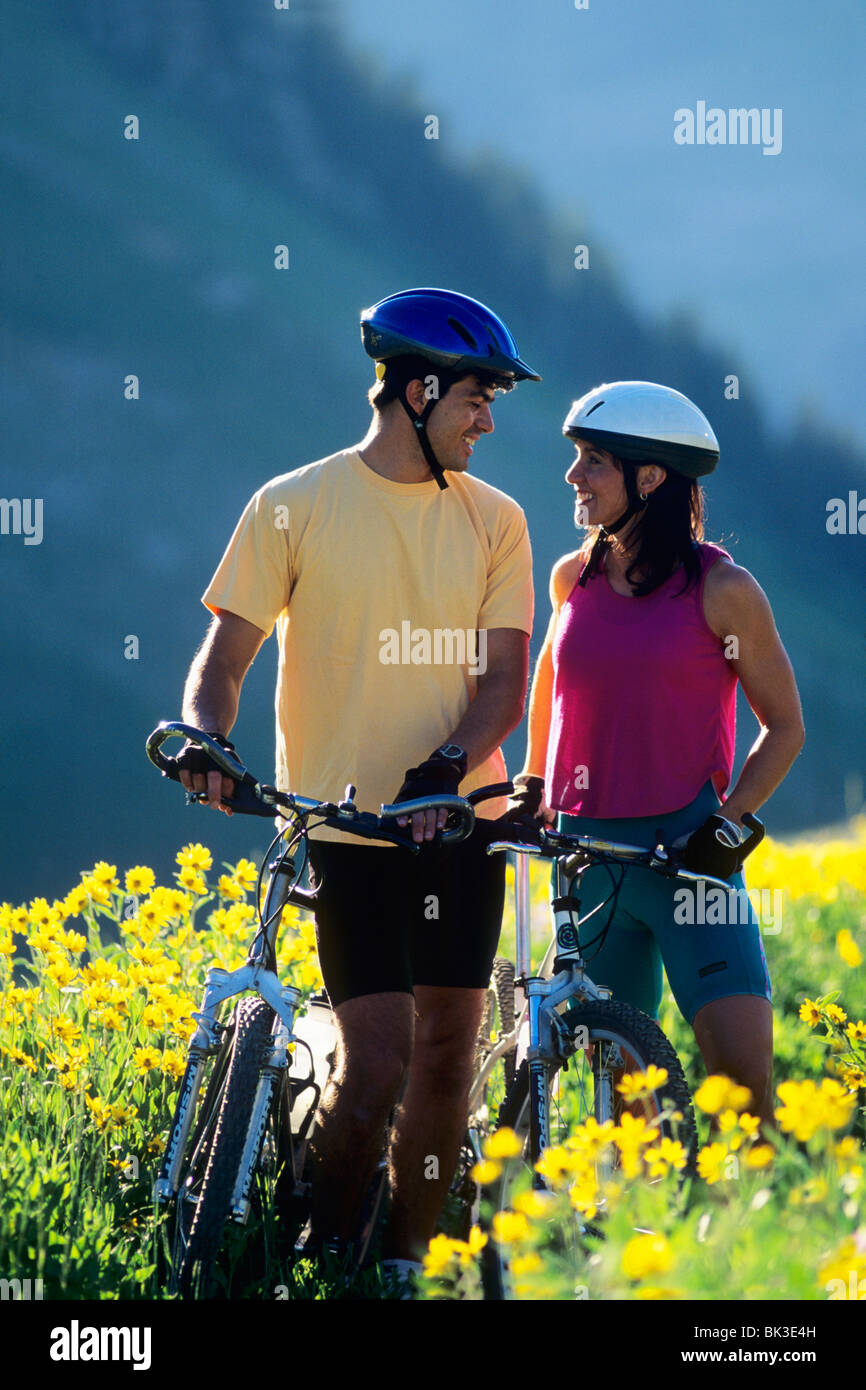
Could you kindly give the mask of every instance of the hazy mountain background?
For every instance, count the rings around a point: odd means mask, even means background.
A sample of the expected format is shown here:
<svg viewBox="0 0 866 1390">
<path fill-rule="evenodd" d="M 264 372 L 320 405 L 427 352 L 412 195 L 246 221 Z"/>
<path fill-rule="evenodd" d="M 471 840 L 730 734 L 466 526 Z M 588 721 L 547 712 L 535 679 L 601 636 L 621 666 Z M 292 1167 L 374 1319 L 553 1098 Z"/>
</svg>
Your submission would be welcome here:
<svg viewBox="0 0 866 1390">
<path fill-rule="evenodd" d="M 749 369 L 749 338 L 718 347 L 697 290 L 687 312 L 654 316 L 615 267 L 615 248 L 576 273 L 569 253 L 594 230 L 546 186 L 495 119 L 457 142 L 424 140 L 424 118 L 436 105 L 357 49 L 355 0 L 338 6 L 293 0 L 289 10 L 243 9 L 220 0 L 159 0 L 138 9 L 91 3 L 29 5 L 5 0 L 0 51 L 0 156 L 2 163 L 0 298 L 2 496 L 44 498 L 43 544 L 0 535 L 0 644 L 5 659 L 2 896 L 59 895 L 98 857 L 121 866 L 147 862 L 166 874 L 179 844 L 201 837 L 224 859 L 262 848 L 265 822 L 236 822 L 185 806 L 143 758 L 143 738 L 159 719 L 178 715 L 183 677 L 207 623 L 199 599 L 245 501 L 265 479 L 357 441 L 366 430 L 371 365 L 361 350 L 357 319 L 363 306 L 409 284 L 448 284 L 492 304 L 510 323 L 522 353 L 545 376 L 497 404 L 495 435 L 482 443 L 472 467 L 525 506 L 534 545 L 539 607 L 533 657 L 546 628 L 546 581 L 553 559 L 574 544 L 561 422 L 571 398 L 603 379 L 661 379 L 692 395 L 715 423 L 724 460 L 708 484 L 709 538 L 724 542 L 766 587 L 801 684 L 809 740 L 798 764 L 765 811 L 774 832 L 836 821 L 863 805 L 863 537 L 826 534 L 826 500 L 866 486 L 866 458 L 821 400 L 781 434 Z M 267 775 L 272 768 L 274 644 L 267 643 L 246 683 L 236 738 L 249 765 Z M 496 6 L 465 4 L 471 23 L 488 14 L 488 45 L 477 49 L 479 84 L 503 71 Z M 792 275 L 780 312 L 779 353 L 800 286 Z M 741 709 L 741 758 L 754 737 L 754 719 Z M 724 377 L 740 370 L 740 400 L 724 400 Z M 123 119 L 132 112 L 142 123 L 138 142 L 123 139 Z M 275 244 L 290 246 L 291 270 L 273 269 Z M 123 400 L 126 374 L 140 376 L 141 400 Z M 548 155 L 560 136 L 553 124 L 536 135 Z M 523 730 L 505 748 L 512 768 L 522 757 Z M 627 67 L 610 72 L 611 94 L 632 79 Z M 139 637 L 139 660 L 124 659 L 124 638 Z M 432 27 L 440 11 L 422 7 Z M 350 573 L 351 555 L 333 561 Z"/>
</svg>

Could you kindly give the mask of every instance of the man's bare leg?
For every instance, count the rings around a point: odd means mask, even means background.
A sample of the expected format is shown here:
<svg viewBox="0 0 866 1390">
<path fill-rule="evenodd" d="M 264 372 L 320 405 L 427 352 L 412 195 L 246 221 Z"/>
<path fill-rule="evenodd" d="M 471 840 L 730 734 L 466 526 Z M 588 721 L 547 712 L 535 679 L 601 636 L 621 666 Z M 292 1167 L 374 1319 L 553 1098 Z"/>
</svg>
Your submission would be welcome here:
<svg viewBox="0 0 866 1390">
<path fill-rule="evenodd" d="M 415 985 L 415 1044 L 406 1092 L 396 1118 L 391 1147 L 392 1212 L 383 1245 L 384 1258 L 420 1259 L 433 1233 L 455 1169 L 466 1122 L 466 1110 L 475 1057 L 475 1046 L 486 990 Z M 426 1176 L 433 1166 L 429 1159 L 437 1159 L 438 1178 Z"/>
<path fill-rule="evenodd" d="M 412 1054 L 414 1002 L 410 993 L 384 992 L 350 999 L 335 1009 L 339 1035 L 335 1069 L 321 1100 L 311 1145 L 312 1163 L 312 1227 L 314 1236 L 351 1238 L 354 1233 L 365 1194 L 381 1154 L 388 1115 L 399 1096 Z"/>
</svg>

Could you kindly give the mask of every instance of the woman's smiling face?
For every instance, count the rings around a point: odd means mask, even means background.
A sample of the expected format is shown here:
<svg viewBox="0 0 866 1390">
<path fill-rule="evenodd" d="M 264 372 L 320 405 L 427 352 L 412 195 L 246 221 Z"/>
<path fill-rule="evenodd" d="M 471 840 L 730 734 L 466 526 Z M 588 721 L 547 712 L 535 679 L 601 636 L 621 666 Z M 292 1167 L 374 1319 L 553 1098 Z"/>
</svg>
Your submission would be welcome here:
<svg viewBox="0 0 866 1390">
<path fill-rule="evenodd" d="M 576 456 L 564 478 L 575 489 L 575 523 L 579 526 L 607 525 L 620 516 L 627 506 L 627 495 L 622 469 L 612 454 L 589 442 L 578 438 L 575 442 Z"/>
</svg>

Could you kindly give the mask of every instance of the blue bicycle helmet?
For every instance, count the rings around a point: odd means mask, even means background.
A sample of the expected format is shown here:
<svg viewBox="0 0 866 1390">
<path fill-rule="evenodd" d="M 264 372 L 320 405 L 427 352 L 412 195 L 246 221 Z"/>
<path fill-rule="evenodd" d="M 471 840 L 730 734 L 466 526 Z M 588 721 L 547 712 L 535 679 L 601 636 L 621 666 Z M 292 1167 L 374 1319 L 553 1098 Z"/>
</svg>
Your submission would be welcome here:
<svg viewBox="0 0 866 1390">
<path fill-rule="evenodd" d="M 361 327 L 363 343 L 368 355 L 381 362 L 400 355 L 417 355 L 454 372 L 463 373 L 479 368 L 519 380 L 528 379 L 540 381 L 541 377 L 520 358 L 513 338 L 500 318 L 479 301 L 452 291 L 421 287 L 389 296 L 361 313 Z"/>
<path fill-rule="evenodd" d="M 476 371 L 510 379 L 512 385 L 521 380 L 541 381 L 541 377 L 520 358 L 513 338 L 500 318 L 479 301 L 452 291 L 433 288 L 416 288 L 391 295 L 361 313 L 361 331 L 364 348 L 368 355 L 379 363 L 406 356 L 420 357 L 441 368 L 452 378 Z M 401 390 L 400 399 L 416 431 L 423 453 L 440 488 L 446 488 L 443 470 L 436 459 L 427 435 L 427 423 L 438 397 L 428 401 L 421 415 L 416 415 Z"/>
</svg>

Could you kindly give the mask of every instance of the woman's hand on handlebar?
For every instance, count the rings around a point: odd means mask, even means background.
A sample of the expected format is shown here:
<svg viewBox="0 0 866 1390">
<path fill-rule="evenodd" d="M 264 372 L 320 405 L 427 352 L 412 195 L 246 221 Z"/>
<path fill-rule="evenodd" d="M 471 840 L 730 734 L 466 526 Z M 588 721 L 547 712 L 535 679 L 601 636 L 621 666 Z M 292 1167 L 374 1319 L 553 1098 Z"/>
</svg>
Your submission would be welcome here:
<svg viewBox="0 0 866 1390">
<path fill-rule="evenodd" d="M 541 827 L 556 826 L 557 814 L 546 803 L 544 796 L 544 779 L 540 777 L 521 773 L 513 779 L 515 789 L 504 817 L 505 820 L 534 824 Z"/>
</svg>

